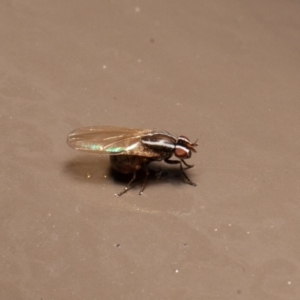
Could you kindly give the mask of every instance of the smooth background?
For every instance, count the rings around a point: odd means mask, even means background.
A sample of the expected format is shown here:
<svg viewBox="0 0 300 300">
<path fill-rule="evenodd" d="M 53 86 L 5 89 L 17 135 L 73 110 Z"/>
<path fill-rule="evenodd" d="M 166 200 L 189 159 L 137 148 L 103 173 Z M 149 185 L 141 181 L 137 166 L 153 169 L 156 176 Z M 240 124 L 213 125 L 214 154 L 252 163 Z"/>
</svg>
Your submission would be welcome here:
<svg viewBox="0 0 300 300">
<path fill-rule="evenodd" d="M 279 300 L 300 299 L 300 172 L 299 168 L 300 106 L 300 2 L 272 0 L 252 1 L 112 1 L 5 0 L 0 2 L 0 109 L 1 115 L 0 206 L 0 287 L 1 299 L 220 299 Z M 91 125 L 106 125 L 164 129 L 174 134 L 182 134 L 199 143 L 198 152 L 188 161 L 196 166 L 186 172 L 199 185 L 195 188 L 183 183 L 175 167 L 157 165 L 164 170 L 161 180 L 152 175 L 143 196 L 138 196 L 139 183 L 120 199 L 113 196 L 125 185 L 110 173 L 108 158 L 76 152 L 66 145 L 66 136 L 74 128 Z"/>
</svg>

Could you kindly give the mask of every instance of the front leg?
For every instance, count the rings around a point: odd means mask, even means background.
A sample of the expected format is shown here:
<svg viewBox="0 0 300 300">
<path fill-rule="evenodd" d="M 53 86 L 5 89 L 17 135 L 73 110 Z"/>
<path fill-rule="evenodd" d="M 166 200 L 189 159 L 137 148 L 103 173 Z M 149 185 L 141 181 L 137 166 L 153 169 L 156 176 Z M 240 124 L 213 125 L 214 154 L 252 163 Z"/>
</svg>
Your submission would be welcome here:
<svg viewBox="0 0 300 300">
<path fill-rule="evenodd" d="M 188 168 L 185 169 L 188 169 L 194 167 L 194 165 L 190 165 L 186 163 L 182 158 L 181 161 L 181 162 L 185 164 L 184 165 Z"/>
<path fill-rule="evenodd" d="M 192 182 L 186 174 L 183 169 L 182 164 L 183 163 L 189 168 L 193 167 L 193 165 L 189 165 L 183 160 L 177 161 L 179 160 L 173 160 L 165 159 L 164 161 L 169 164 L 180 164 L 180 170 L 183 175 L 187 181 L 187 183 L 193 186 L 196 186 L 197 184 Z"/>
</svg>

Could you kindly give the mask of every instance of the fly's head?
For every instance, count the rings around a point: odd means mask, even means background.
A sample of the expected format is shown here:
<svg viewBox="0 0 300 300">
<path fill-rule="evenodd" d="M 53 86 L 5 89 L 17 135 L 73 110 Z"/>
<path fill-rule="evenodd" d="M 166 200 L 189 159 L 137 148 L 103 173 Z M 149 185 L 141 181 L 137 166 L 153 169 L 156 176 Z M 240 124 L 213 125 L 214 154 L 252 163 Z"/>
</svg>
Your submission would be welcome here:
<svg viewBox="0 0 300 300">
<path fill-rule="evenodd" d="M 197 141 L 193 143 L 191 143 L 189 139 L 187 137 L 183 136 L 179 136 L 175 147 L 174 154 L 175 156 L 181 159 L 186 159 L 191 157 L 192 153 L 193 152 L 197 152 L 195 149 L 196 146 L 198 146 Z"/>
</svg>

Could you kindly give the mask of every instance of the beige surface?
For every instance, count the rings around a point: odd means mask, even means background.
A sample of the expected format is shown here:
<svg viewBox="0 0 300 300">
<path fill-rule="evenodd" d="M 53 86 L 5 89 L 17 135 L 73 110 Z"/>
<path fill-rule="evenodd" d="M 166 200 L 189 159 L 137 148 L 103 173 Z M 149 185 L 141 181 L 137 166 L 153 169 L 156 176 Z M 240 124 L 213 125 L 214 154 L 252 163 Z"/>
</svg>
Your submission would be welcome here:
<svg viewBox="0 0 300 300">
<path fill-rule="evenodd" d="M 220 299 L 279 300 L 300 299 L 300 198 L 299 142 L 300 132 L 300 1 L 253 1 L 70 1 L 6 0 L 0 2 L 0 75 L 1 131 L 0 190 L 1 194 L 0 299 Z M 66 135 L 75 128 L 90 125 L 107 125 L 163 129 L 199 140 L 198 153 L 188 161 L 197 167 L 188 171 L 190 178 L 199 184 L 196 188 L 183 184 L 177 173 L 168 172 L 161 180 L 151 178 L 142 197 L 138 196 L 138 185 L 121 198 L 115 198 L 113 193 L 121 191 L 124 183 L 116 180 L 110 173 L 108 159 L 76 152 L 65 145 Z"/>
</svg>

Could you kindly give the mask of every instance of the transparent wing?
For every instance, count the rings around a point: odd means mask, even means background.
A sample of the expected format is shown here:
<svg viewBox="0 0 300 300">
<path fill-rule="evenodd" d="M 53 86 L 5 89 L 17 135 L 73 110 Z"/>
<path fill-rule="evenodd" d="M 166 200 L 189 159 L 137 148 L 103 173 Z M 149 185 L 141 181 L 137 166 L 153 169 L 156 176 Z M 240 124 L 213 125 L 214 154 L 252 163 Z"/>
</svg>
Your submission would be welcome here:
<svg viewBox="0 0 300 300">
<path fill-rule="evenodd" d="M 141 137 L 149 133 L 153 132 L 153 130 L 141 129 L 134 129 L 119 127 L 102 126 L 104 127 L 93 126 L 95 127 L 87 127 L 76 129 L 69 134 L 67 138 L 67 144 L 73 149 L 92 153 L 101 154 L 118 155 L 122 154 L 143 156 L 148 157 L 156 157 L 160 155 L 155 152 L 145 148 L 141 142 Z"/>
</svg>

